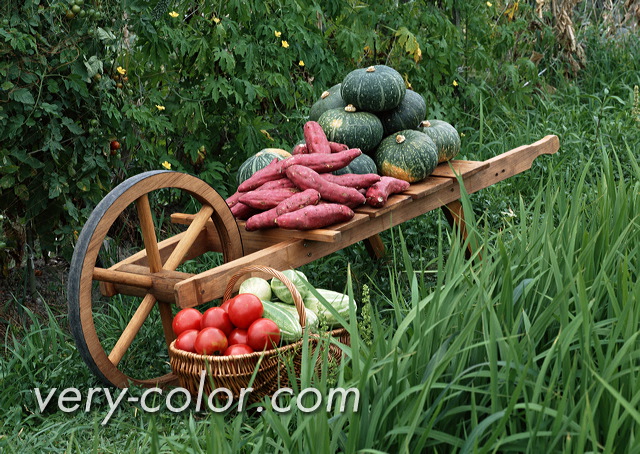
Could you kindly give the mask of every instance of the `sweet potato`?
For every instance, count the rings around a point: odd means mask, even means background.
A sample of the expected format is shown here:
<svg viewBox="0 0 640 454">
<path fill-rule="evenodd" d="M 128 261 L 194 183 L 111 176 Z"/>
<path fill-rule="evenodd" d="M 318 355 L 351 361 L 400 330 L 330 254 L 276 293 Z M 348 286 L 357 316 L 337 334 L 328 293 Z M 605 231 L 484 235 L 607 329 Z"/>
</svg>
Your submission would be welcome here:
<svg viewBox="0 0 640 454">
<path fill-rule="evenodd" d="M 381 179 L 380 175 L 371 173 L 369 174 L 350 174 L 334 175 L 330 173 L 325 173 L 320 176 L 330 182 L 343 186 L 350 187 L 357 189 L 366 189 Z"/>
<path fill-rule="evenodd" d="M 292 155 L 303 154 L 308 154 L 309 152 L 306 143 L 299 143 L 293 148 Z"/>
<path fill-rule="evenodd" d="M 335 153 L 349 149 L 347 145 L 334 142 L 330 141 L 329 144 L 330 149 L 332 153 Z"/>
<path fill-rule="evenodd" d="M 238 200 L 244 193 L 236 191 L 234 194 L 230 196 L 225 200 L 228 206 L 231 208 L 238 203 Z"/>
<path fill-rule="evenodd" d="M 255 189 L 257 191 L 276 189 L 294 188 L 296 186 L 287 178 L 278 178 L 280 179 L 269 181 Z"/>
<path fill-rule="evenodd" d="M 296 188 L 285 188 L 283 189 L 275 189 L 258 191 L 254 190 L 246 193 L 239 198 L 239 202 L 256 209 L 263 210 L 274 208 L 281 202 L 292 196 L 295 193 L 300 191 Z"/>
<path fill-rule="evenodd" d="M 321 195 L 313 189 L 309 189 L 295 194 L 279 203 L 276 207 L 260 213 L 255 214 L 248 219 L 245 226 L 246 230 L 251 231 L 269 228 L 277 226 L 275 222 L 276 218 L 280 215 L 298 210 L 306 206 L 318 204 Z"/>
<path fill-rule="evenodd" d="M 335 153 L 349 149 L 347 145 L 329 141 L 329 146 L 331 153 Z M 302 154 L 309 154 L 310 152 L 306 144 L 300 144 L 296 145 L 293 149 L 292 153 L 293 155 Z"/>
<path fill-rule="evenodd" d="M 293 195 L 287 199 L 279 203 L 275 209 L 278 216 L 286 213 L 295 211 L 309 205 L 315 205 L 319 202 L 321 197 L 319 192 L 314 189 L 307 189 L 299 193 Z"/>
<path fill-rule="evenodd" d="M 391 177 L 383 176 L 379 182 L 374 184 L 367 190 L 366 197 L 367 204 L 373 207 L 382 207 L 387 201 L 389 195 L 407 190 L 410 186 L 409 182 Z"/>
<path fill-rule="evenodd" d="M 295 165 L 301 165 L 310 168 L 319 173 L 325 173 L 340 169 L 348 165 L 355 158 L 362 154 L 360 149 L 354 148 L 331 154 L 299 154 L 279 162 L 284 173 L 288 167 Z"/>
<path fill-rule="evenodd" d="M 255 214 L 259 212 L 259 210 L 248 206 L 242 203 L 238 202 L 232 208 L 231 206 L 231 211 L 235 218 L 244 220 L 249 218 Z"/>
<path fill-rule="evenodd" d="M 282 178 L 282 167 L 280 163 L 286 160 L 280 161 L 275 157 L 272 162 L 265 167 L 259 170 L 238 186 L 238 192 L 247 192 L 263 185 L 264 183 Z"/>
<path fill-rule="evenodd" d="M 306 143 L 300 143 L 296 145 L 295 145 L 292 151 L 292 155 L 304 154 L 308 154 L 309 152 Z"/>
<path fill-rule="evenodd" d="M 311 205 L 295 211 L 281 215 L 276 218 L 276 223 L 280 228 L 289 229 L 307 230 L 325 227 L 336 223 L 348 221 L 354 216 L 354 212 L 348 207 L 344 205 L 327 203 L 319 205 Z"/>
<path fill-rule="evenodd" d="M 255 214 L 248 218 L 244 228 L 248 231 L 252 231 L 269 228 L 277 226 L 275 222 L 277 215 L 275 207 L 266 211 L 260 212 Z"/>
<path fill-rule="evenodd" d="M 310 189 L 316 189 L 324 200 L 354 207 L 361 205 L 365 202 L 365 197 L 354 188 L 346 187 L 327 181 L 316 172 L 310 168 L 299 165 L 293 165 L 287 169 L 287 175 L 292 182 L 299 188 L 303 190 Z"/>
<path fill-rule="evenodd" d="M 319 123 L 315 121 L 309 121 L 304 124 L 303 131 L 304 137 L 307 147 L 309 153 L 315 153 L 330 154 L 331 152 L 328 140 L 325 133 Z"/>
</svg>

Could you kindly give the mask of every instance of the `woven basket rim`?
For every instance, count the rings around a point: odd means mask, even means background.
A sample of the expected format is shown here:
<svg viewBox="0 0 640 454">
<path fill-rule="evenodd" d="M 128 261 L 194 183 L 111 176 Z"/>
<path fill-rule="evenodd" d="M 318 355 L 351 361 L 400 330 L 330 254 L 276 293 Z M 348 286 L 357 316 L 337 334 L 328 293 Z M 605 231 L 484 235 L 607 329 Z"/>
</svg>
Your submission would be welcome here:
<svg viewBox="0 0 640 454">
<path fill-rule="evenodd" d="M 213 364 L 221 364 L 254 359 L 258 360 L 261 357 L 270 357 L 294 349 L 298 346 L 302 346 L 303 340 L 302 338 L 294 343 L 287 344 L 279 347 L 267 350 L 245 354 L 227 355 L 202 355 L 197 353 L 189 352 L 176 348 L 175 345 L 176 340 L 172 341 L 169 347 L 170 354 L 182 360 L 187 360 L 206 361 Z"/>
</svg>

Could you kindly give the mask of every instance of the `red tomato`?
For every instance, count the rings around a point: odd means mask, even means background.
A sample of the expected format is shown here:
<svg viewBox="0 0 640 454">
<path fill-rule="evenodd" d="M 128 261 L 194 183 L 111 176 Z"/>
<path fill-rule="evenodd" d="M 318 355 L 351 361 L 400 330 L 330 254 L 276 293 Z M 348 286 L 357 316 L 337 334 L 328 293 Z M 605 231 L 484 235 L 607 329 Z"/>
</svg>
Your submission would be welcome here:
<svg viewBox="0 0 640 454">
<path fill-rule="evenodd" d="M 118 141 L 114 140 L 110 142 L 110 149 L 113 150 L 117 150 L 121 148 L 121 144 Z"/>
<path fill-rule="evenodd" d="M 179 311 L 173 319 L 172 324 L 172 328 L 177 337 L 179 335 L 183 332 L 192 329 L 199 330 L 201 322 L 202 315 L 197 309 L 191 308 L 186 308 Z"/>
<path fill-rule="evenodd" d="M 228 311 L 228 307 L 231 300 L 228 300 L 224 302 L 220 307 L 226 311 L 227 313 Z"/>
<path fill-rule="evenodd" d="M 253 353 L 254 351 L 251 347 L 245 344 L 234 344 L 230 346 L 224 351 L 224 355 L 227 356 L 246 354 Z"/>
<path fill-rule="evenodd" d="M 219 329 L 223 331 L 226 336 L 230 334 L 234 328 L 230 320 L 229 315 L 225 310 L 220 307 L 213 307 L 206 310 L 202 316 L 201 323 L 201 329 L 208 327 L 214 327 Z"/>
<path fill-rule="evenodd" d="M 192 329 L 182 332 L 177 338 L 175 344 L 175 348 L 181 350 L 194 353 L 196 352 L 195 347 L 195 342 L 196 338 L 199 333 L 199 330 Z"/>
<path fill-rule="evenodd" d="M 228 336 L 229 345 L 240 344 L 247 344 L 247 329 L 235 328 Z"/>
<path fill-rule="evenodd" d="M 197 353 L 211 355 L 221 353 L 227 348 L 228 342 L 224 332 L 217 328 L 211 327 L 206 327 L 200 331 L 196 338 L 194 346 Z"/>
<path fill-rule="evenodd" d="M 229 300 L 228 312 L 232 323 L 237 327 L 247 329 L 256 320 L 262 317 L 264 309 L 262 303 L 258 297 L 249 293 L 242 293 Z"/>
<path fill-rule="evenodd" d="M 280 329 L 274 321 L 264 318 L 260 318 L 253 322 L 247 331 L 248 336 L 248 340 L 247 344 L 256 351 L 261 351 L 271 349 L 276 347 L 280 340 Z"/>
</svg>

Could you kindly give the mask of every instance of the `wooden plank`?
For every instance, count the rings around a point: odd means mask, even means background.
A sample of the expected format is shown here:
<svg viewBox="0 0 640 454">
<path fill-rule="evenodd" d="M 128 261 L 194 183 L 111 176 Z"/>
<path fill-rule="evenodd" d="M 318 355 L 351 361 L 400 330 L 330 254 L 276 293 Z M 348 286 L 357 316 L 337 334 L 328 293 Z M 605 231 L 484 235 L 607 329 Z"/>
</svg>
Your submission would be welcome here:
<svg viewBox="0 0 640 454">
<path fill-rule="evenodd" d="M 295 268 L 332 253 L 343 248 L 377 234 L 394 226 L 452 202 L 460 198 L 461 188 L 457 180 L 453 180 L 451 186 L 443 185 L 428 197 L 422 197 L 411 203 L 402 205 L 373 219 L 365 214 L 355 214 L 365 219 L 360 221 L 354 219 L 344 224 L 355 223 L 350 227 L 340 229 L 343 233 L 341 242 L 329 243 L 304 240 L 292 240 L 280 243 L 227 263 L 176 284 L 175 288 L 177 304 L 181 307 L 192 307 L 223 296 L 226 283 L 232 275 L 248 264 L 260 264 L 279 269 Z M 530 168 L 534 159 L 541 154 L 551 154 L 557 151 L 559 144 L 557 136 L 547 136 L 536 143 L 518 148 L 489 160 L 490 166 L 466 178 L 464 182 L 467 192 L 474 192 L 490 185 L 502 179 Z M 496 176 L 495 169 L 499 169 Z"/>
<path fill-rule="evenodd" d="M 445 178 L 430 176 L 425 179 L 417 183 L 413 183 L 408 190 L 404 191 L 403 194 L 409 195 L 414 199 L 418 199 L 427 196 L 444 188 L 451 187 L 453 186 L 453 181 L 449 178 Z"/>
<path fill-rule="evenodd" d="M 244 238 L 248 238 L 254 236 L 267 243 L 275 243 L 293 238 L 301 239 L 305 239 L 324 242 L 335 242 L 340 240 L 341 236 L 340 232 L 333 229 L 292 230 L 288 230 L 275 227 L 275 228 L 249 232 L 245 230 L 246 221 L 238 220 L 237 222 L 244 240 Z"/>
<path fill-rule="evenodd" d="M 366 214 L 371 217 L 378 217 L 390 211 L 398 208 L 398 207 L 412 202 L 413 198 L 409 195 L 401 194 L 392 194 L 388 199 L 384 206 L 379 208 L 372 207 L 367 205 L 361 207 L 356 210 L 357 213 Z"/>
<path fill-rule="evenodd" d="M 346 231 L 359 226 L 365 223 L 369 220 L 369 216 L 366 214 L 357 213 L 357 211 L 354 216 L 351 220 L 341 223 L 332 226 L 335 230 Z"/>
<path fill-rule="evenodd" d="M 464 178 L 471 176 L 489 167 L 489 163 L 485 161 L 473 161 L 451 160 L 452 161 L 445 162 L 438 165 L 431 176 L 447 178 L 454 178 L 458 175 Z"/>
</svg>

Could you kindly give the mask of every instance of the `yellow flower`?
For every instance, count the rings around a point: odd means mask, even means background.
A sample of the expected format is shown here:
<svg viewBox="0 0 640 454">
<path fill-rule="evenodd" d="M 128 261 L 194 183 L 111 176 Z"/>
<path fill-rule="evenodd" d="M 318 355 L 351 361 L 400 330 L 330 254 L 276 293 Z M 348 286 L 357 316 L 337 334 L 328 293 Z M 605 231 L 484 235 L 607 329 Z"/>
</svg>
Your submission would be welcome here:
<svg viewBox="0 0 640 454">
<path fill-rule="evenodd" d="M 465 133 L 461 132 L 460 135 L 460 137 L 465 137 Z"/>
<path fill-rule="evenodd" d="M 279 38 L 281 36 L 281 32 L 276 30 L 275 32 L 274 30 L 274 33 L 275 37 Z"/>
<path fill-rule="evenodd" d="M 165 161 L 161 164 L 165 169 L 169 170 L 171 169 L 171 165 L 168 161 Z"/>
<path fill-rule="evenodd" d="M 219 24 L 221 20 L 217 17 L 213 17 L 212 21 L 213 20 L 216 24 Z"/>
<path fill-rule="evenodd" d="M 122 75 L 126 74 L 126 70 L 123 68 L 119 66 L 118 66 L 116 70 L 117 70 L 118 73 Z"/>
<path fill-rule="evenodd" d="M 302 60 L 301 59 L 298 63 L 299 66 L 304 67 L 305 65 L 304 61 Z"/>
<path fill-rule="evenodd" d="M 456 87 L 459 85 L 457 81 L 455 79 L 452 84 L 455 88 Z"/>
<path fill-rule="evenodd" d="M 168 13 L 170 14 L 169 15 L 173 18 L 175 18 L 179 16 L 178 12 L 172 11 Z"/>
<path fill-rule="evenodd" d="M 492 7 L 493 6 L 491 2 L 487 1 L 486 4 L 488 7 Z"/>
<path fill-rule="evenodd" d="M 159 111 L 163 111 L 165 110 L 165 106 L 161 105 L 156 105 L 156 107 Z"/>
<path fill-rule="evenodd" d="M 281 45 L 283 46 L 281 47 L 288 48 L 289 46 L 289 45 L 287 41 L 286 40 L 282 40 Z"/>
</svg>

